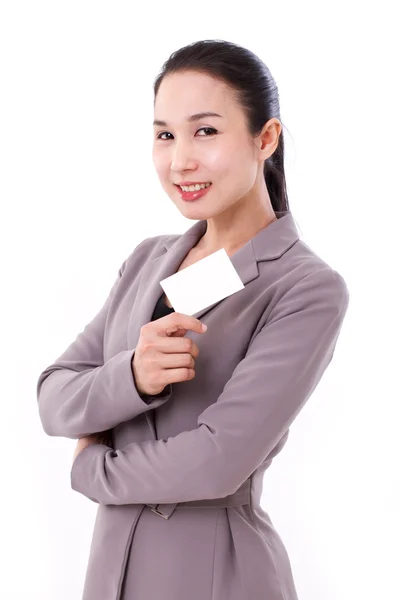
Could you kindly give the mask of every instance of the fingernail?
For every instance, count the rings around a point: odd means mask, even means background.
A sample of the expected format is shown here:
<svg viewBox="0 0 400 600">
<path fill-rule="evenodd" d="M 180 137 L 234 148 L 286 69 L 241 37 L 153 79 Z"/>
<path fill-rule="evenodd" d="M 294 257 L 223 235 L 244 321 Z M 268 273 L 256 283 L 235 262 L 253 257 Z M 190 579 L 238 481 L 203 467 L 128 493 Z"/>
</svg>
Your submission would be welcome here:
<svg viewBox="0 0 400 600">
<path fill-rule="evenodd" d="M 202 330 L 205 331 L 207 330 L 207 324 L 206 326 L 203 322 L 202 325 Z"/>
</svg>

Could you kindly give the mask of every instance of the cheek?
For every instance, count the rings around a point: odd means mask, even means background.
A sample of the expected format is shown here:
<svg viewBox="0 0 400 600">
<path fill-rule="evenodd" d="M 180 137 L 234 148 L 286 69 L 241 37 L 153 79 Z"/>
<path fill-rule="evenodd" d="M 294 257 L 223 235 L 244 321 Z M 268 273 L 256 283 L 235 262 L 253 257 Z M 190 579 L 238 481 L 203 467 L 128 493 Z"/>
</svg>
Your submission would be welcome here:
<svg viewBox="0 0 400 600">
<path fill-rule="evenodd" d="M 203 164 L 209 169 L 210 173 L 214 172 L 218 174 L 218 178 L 222 178 L 226 177 L 232 179 L 239 179 L 248 158 L 248 153 L 239 140 L 226 137 L 223 143 L 216 144 L 215 146 L 206 148 L 203 157 Z"/>
<path fill-rule="evenodd" d="M 205 171 L 210 174 L 210 178 L 211 180 L 214 173 L 219 181 L 229 174 L 229 172 L 232 167 L 232 162 L 229 149 L 219 147 L 209 148 L 205 151 L 201 160 L 201 164 L 205 167 Z"/>
<path fill-rule="evenodd" d="M 165 176 L 167 169 L 166 157 L 161 154 L 161 153 L 154 151 L 153 150 L 152 156 L 154 167 L 159 177 L 161 178 L 165 177 Z"/>
</svg>

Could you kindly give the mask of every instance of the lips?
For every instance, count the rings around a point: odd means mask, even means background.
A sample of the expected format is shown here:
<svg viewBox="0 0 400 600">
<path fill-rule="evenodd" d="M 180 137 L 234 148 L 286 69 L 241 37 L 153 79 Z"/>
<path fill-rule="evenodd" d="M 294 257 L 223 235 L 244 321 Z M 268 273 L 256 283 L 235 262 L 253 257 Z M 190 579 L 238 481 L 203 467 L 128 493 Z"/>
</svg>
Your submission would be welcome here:
<svg viewBox="0 0 400 600">
<path fill-rule="evenodd" d="M 179 192 L 181 198 L 185 201 L 194 201 L 198 200 L 204 196 L 208 193 L 212 186 L 212 184 L 209 185 L 194 191 L 184 191 L 179 185 L 175 184 Z"/>
</svg>

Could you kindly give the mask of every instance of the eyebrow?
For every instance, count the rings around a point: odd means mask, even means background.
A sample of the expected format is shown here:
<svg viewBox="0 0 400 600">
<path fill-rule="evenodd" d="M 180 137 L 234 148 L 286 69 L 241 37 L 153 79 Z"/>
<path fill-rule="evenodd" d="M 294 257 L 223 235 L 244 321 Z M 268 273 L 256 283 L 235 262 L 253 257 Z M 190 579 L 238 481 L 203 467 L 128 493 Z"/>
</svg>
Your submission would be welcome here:
<svg viewBox="0 0 400 600">
<path fill-rule="evenodd" d="M 222 115 L 219 114 L 211 111 L 205 111 L 188 116 L 186 120 L 189 122 L 193 122 L 202 119 L 206 117 L 221 117 L 222 119 Z M 167 126 L 167 122 L 166 122 L 162 120 L 154 120 L 153 123 L 154 126 Z"/>
</svg>

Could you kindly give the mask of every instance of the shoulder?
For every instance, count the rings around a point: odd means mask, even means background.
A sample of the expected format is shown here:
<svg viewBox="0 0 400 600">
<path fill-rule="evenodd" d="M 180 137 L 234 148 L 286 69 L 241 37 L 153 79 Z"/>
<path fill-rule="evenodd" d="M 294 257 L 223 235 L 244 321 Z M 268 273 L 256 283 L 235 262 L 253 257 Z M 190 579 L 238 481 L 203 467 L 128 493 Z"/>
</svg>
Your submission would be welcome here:
<svg viewBox="0 0 400 600">
<path fill-rule="evenodd" d="M 274 315 L 306 309 L 313 307 L 318 311 L 318 307 L 324 307 L 335 312 L 344 314 L 348 307 L 350 295 L 348 286 L 342 274 L 319 255 L 302 240 L 298 239 L 278 260 L 265 263 L 275 283 L 272 304 L 266 312 Z"/>
<path fill-rule="evenodd" d="M 349 298 L 349 290 L 346 282 L 342 274 L 332 267 L 325 263 L 324 265 L 312 270 L 303 276 L 297 284 L 297 290 L 303 294 L 304 298 L 317 299 L 324 299 L 327 303 L 337 307 L 342 311 L 347 309 Z"/>
<path fill-rule="evenodd" d="M 282 293 L 273 312 L 275 316 L 279 314 L 284 314 L 305 311 L 317 314 L 324 312 L 341 317 L 347 312 L 350 296 L 349 288 L 342 274 L 327 263 L 320 259 L 304 263 L 288 280 L 288 285 L 283 286 Z"/>
<path fill-rule="evenodd" d="M 331 280 L 339 288 L 347 288 L 345 280 L 341 273 L 325 260 L 302 239 L 298 239 L 296 243 L 290 247 L 287 251 L 281 258 L 281 268 L 289 275 L 292 283 L 299 282 L 308 277 L 310 281 L 321 281 L 321 283 Z"/>
</svg>

